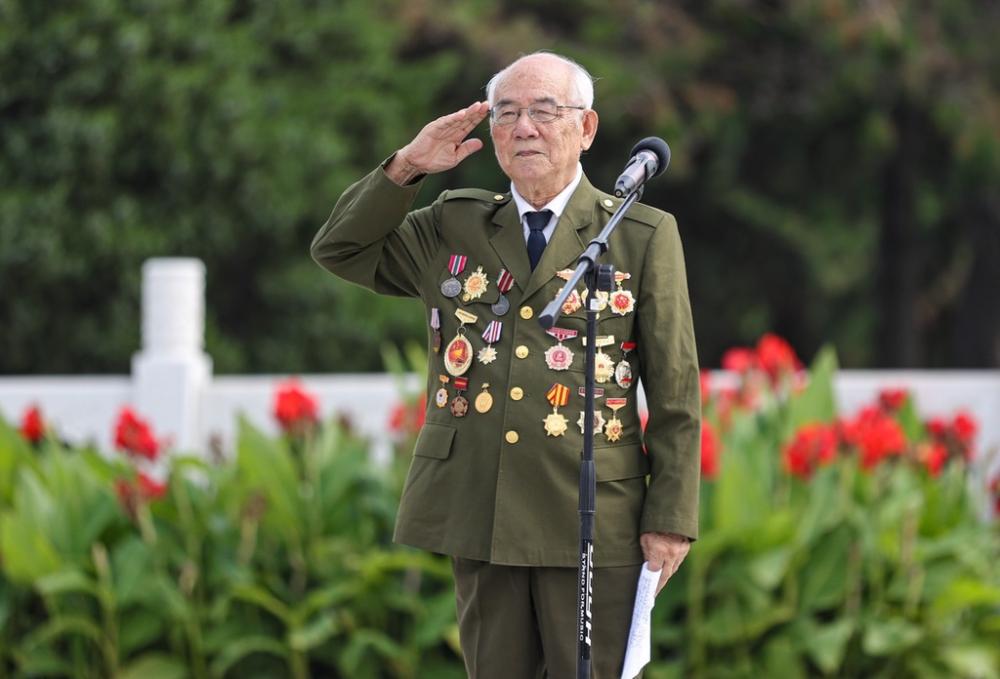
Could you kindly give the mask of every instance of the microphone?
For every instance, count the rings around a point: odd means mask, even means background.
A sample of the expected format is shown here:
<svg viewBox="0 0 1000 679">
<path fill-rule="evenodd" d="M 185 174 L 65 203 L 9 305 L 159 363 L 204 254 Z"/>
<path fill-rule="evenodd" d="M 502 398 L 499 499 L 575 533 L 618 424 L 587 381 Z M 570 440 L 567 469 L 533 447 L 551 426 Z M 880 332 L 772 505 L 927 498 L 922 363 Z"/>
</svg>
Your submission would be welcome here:
<svg viewBox="0 0 1000 679">
<path fill-rule="evenodd" d="M 614 195 L 619 198 L 630 195 L 647 181 L 661 174 L 669 164 L 671 153 L 667 144 L 663 139 L 656 137 L 647 137 L 636 144 L 630 153 L 630 159 L 623 172 L 616 181 Z"/>
</svg>

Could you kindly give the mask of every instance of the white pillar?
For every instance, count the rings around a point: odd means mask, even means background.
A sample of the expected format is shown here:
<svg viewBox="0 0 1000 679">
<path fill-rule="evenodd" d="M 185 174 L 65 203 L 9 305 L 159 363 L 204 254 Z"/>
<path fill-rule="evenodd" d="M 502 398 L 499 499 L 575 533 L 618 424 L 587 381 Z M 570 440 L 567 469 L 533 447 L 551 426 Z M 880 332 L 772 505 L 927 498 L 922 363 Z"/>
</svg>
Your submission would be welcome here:
<svg viewBox="0 0 1000 679">
<path fill-rule="evenodd" d="M 133 356 L 132 366 L 133 388 L 133 403 L 139 415 L 150 420 L 157 435 L 172 440 L 172 449 L 193 452 L 205 449 L 201 428 L 204 396 L 212 374 L 211 358 L 204 353 L 204 316 L 205 266 L 200 260 L 192 258 L 156 258 L 145 261 L 142 271 L 142 350 Z"/>
</svg>

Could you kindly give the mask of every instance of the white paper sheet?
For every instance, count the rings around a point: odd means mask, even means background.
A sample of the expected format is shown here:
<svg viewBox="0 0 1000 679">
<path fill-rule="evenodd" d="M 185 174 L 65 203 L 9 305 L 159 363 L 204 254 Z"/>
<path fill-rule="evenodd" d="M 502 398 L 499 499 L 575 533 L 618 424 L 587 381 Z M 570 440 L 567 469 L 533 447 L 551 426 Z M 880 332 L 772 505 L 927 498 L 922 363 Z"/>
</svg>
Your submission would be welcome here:
<svg viewBox="0 0 1000 679">
<path fill-rule="evenodd" d="M 651 656 L 651 612 L 654 606 L 657 586 L 661 571 L 649 571 L 647 562 L 643 564 L 638 582 L 630 629 L 621 679 L 633 679 L 649 661 Z"/>
</svg>

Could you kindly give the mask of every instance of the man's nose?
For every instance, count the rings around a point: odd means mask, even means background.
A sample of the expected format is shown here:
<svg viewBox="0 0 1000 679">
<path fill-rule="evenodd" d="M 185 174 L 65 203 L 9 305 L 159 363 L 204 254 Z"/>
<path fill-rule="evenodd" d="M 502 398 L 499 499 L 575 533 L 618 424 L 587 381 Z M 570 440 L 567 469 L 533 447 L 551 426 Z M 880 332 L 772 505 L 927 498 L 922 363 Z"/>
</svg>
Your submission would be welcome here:
<svg viewBox="0 0 1000 679">
<path fill-rule="evenodd" d="M 527 109 L 523 109 L 518 112 L 518 117 L 513 130 L 515 138 L 530 138 L 538 135 L 538 129 L 535 123 L 530 117 Z"/>
</svg>

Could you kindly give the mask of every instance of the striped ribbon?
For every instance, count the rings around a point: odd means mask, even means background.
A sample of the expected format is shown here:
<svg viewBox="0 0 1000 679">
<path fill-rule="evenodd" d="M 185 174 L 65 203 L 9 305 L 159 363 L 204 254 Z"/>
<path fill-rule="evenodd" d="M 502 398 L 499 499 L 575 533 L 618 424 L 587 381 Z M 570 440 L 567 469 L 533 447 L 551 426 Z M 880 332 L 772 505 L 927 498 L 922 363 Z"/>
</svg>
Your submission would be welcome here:
<svg viewBox="0 0 1000 679">
<path fill-rule="evenodd" d="M 449 271 L 456 276 L 464 270 L 467 260 L 467 256 L 455 254 L 451 254 L 449 261 Z"/>
<path fill-rule="evenodd" d="M 559 383 L 554 383 L 548 391 L 546 395 L 547 400 L 555 407 L 565 406 L 568 402 L 570 392 L 568 387 Z"/>
<path fill-rule="evenodd" d="M 498 277 L 497 284 L 500 293 L 504 294 L 510 290 L 514 282 L 512 274 L 505 269 L 502 269 Z"/>
<path fill-rule="evenodd" d="M 492 344 L 500 340 L 502 329 L 502 322 L 497 320 L 492 320 L 488 325 L 482 335 L 483 338 L 488 344 Z"/>
</svg>

